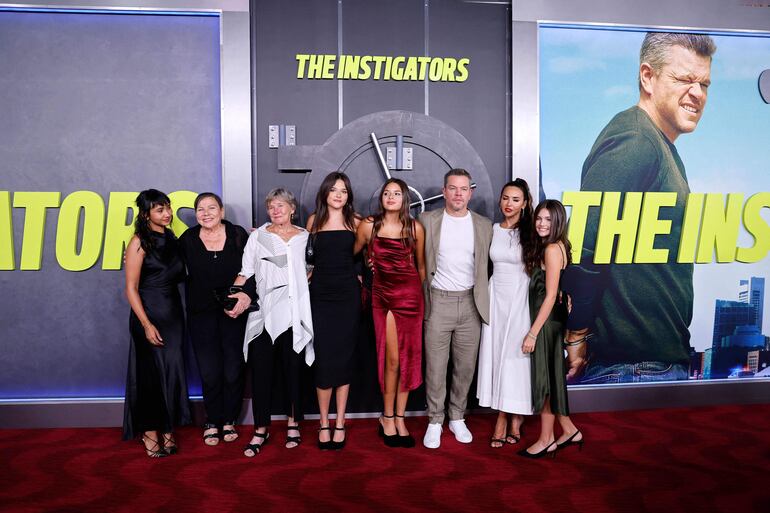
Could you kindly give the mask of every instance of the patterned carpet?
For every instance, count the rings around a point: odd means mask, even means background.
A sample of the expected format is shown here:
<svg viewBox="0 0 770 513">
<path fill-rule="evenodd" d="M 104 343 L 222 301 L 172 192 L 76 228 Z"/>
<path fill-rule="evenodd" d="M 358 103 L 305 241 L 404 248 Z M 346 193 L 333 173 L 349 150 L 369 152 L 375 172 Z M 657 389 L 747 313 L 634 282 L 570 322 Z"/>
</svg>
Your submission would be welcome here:
<svg viewBox="0 0 770 513">
<path fill-rule="evenodd" d="M 241 440 L 208 448 L 201 443 L 199 428 L 179 429 L 180 454 L 160 460 L 149 460 L 136 442 L 120 442 L 120 429 L 0 430 L 0 512 L 223 511 L 295 512 L 302 511 L 410 512 L 414 511 L 631 512 L 648 511 L 729 512 L 770 511 L 770 487 L 766 488 L 770 467 L 770 404 L 764 405 L 669 409 L 573 415 L 573 419 L 585 434 L 586 444 L 581 452 L 574 446 L 559 452 L 555 459 L 527 460 L 515 455 L 516 445 L 494 450 L 487 445 L 494 420 L 493 415 L 473 415 L 467 422 L 476 439 L 469 445 L 458 444 L 446 428 L 440 450 L 427 450 L 419 443 L 427 420 L 423 417 L 407 418 L 407 424 L 419 440 L 415 449 L 388 449 L 376 435 L 376 419 L 357 419 L 348 421 L 348 446 L 341 452 L 320 452 L 315 446 L 315 421 L 303 422 L 304 445 L 292 450 L 284 449 L 285 422 L 273 423 L 271 440 L 257 458 L 247 459 L 240 453 L 252 426 L 240 426 Z M 525 423 L 523 444 L 537 439 L 538 422 L 535 417 Z"/>
</svg>

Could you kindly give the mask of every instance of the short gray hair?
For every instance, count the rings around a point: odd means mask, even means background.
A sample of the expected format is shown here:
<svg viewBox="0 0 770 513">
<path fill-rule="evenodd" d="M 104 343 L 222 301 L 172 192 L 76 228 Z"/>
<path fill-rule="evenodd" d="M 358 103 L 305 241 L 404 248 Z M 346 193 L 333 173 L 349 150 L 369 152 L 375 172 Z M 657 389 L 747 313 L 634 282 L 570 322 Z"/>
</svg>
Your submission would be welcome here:
<svg viewBox="0 0 770 513">
<path fill-rule="evenodd" d="M 297 207 L 297 203 L 296 199 L 294 195 L 290 190 L 280 187 L 272 189 L 266 196 L 265 201 L 265 209 L 269 208 L 269 204 L 274 200 L 278 199 L 286 202 L 290 204 L 296 212 Z"/>
<path fill-rule="evenodd" d="M 675 46 L 679 46 L 696 53 L 697 55 L 711 59 L 716 50 L 716 45 L 711 37 L 705 34 L 683 33 L 655 32 L 648 32 L 644 39 L 640 51 L 639 64 L 647 63 L 657 74 L 668 61 L 668 52 L 671 47 Z M 638 85 L 641 91 L 641 77 L 639 77 Z"/>
</svg>

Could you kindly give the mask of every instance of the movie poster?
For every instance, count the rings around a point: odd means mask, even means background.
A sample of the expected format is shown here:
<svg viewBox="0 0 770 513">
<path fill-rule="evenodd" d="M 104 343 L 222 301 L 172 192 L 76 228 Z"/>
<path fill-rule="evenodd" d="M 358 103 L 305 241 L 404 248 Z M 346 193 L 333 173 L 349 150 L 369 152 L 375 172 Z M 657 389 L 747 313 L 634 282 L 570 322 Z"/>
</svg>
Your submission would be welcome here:
<svg viewBox="0 0 770 513">
<path fill-rule="evenodd" d="M 709 33 L 715 48 L 707 75 L 686 53 L 671 55 L 658 79 L 655 97 L 655 117 L 640 111 L 639 55 L 647 30 L 588 26 L 541 25 L 539 32 L 541 195 L 562 200 L 571 212 L 570 235 L 576 264 L 587 271 L 588 279 L 578 281 L 589 301 L 592 337 L 587 341 L 587 367 L 575 382 L 590 384 L 732 378 L 770 378 L 770 315 L 765 307 L 765 281 L 769 275 L 770 221 L 770 106 L 763 101 L 758 86 L 759 75 L 770 66 L 770 36 L 756 33 Z M 680 95 L 684 82 L 696 84 L 689 93 Z M 679 117 L 690 126 L 676 127 Z M 662 138 L 673 131 L 674 142 Z"/>
</svg>

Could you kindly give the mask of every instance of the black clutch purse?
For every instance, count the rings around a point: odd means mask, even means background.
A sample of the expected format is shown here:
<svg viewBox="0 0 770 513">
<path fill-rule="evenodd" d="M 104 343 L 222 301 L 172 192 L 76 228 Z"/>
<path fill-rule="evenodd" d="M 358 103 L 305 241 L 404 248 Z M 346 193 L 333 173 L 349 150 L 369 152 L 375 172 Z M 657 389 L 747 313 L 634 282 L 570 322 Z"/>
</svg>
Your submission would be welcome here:
<svg viewBox="0 0 770 513">
<path fill-rule="evenodd" d="M 237 299 L 228 296 L 243 291 L 243 287 L 237 286 L 230 286 L 226 287 L 219 287 L 214 289 L 213 292 L 216 300 L 227 312 L 233 309 L 237 303 Z M 259 310 L 258 300 L 254 299 L 246 312 L 247 313 Z"/>
<path fill-rule="evenodd" d="M 314 266 L 314 258 L 315 258 L 313 245 L 314 245 L 315 234 L 311 234 L 308 238 L 306 245 L 305 252 L 305 259 L 307 266 Z"/>
</svg>

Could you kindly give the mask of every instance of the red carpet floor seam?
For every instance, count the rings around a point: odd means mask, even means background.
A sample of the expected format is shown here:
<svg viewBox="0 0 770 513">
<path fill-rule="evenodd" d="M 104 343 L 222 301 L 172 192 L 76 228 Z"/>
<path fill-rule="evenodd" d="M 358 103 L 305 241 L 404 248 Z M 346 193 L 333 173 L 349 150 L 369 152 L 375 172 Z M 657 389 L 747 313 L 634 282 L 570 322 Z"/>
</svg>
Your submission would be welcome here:
<svg viewBox="0 0 770 513">
<path fill-rule="evenodd" d="M 573 446 L 558 452 L 555 459 L 525 460 L 514 453 L 537 439 L 539 426 L 537 417 L 526 419 L 522 443 L 495 449 L 488 446 L 495 415 L 473 415 L 466 420 L 475 437 L 471 444 L 459 444 L 445 427 L 440 449 L 428 450 L 420 444 L 427 420 L 423 417 L 407 418 L 407 425 L 419 442 L 414 449 L 386 448 L 376 433 L 376 419 L 348 419 L 348 443 L 343 451 L 319 451 L 315 445 L 317 421 L 302 422 L 303 445 L 291 450 L 284 448 L 286 422 L 273 422 L 270 440 L 261 453 L 251 460 L 241 454 L 253 426 L 239 426 L 240 440 L 208 448 L 202 442 L 199 427 L 182 427 L 177 432 L 180 454 L 158 460 L 147 458 L 138 442 L 120 442 L 120 428 L 0 430 L 0 511 L 24 513 L 51 512 L 281 512 L 442 512 L 495 511 L 528 512 L 770 512 L 770 404 L 575 414 L 573 418 L 587 440 L 582 451 Z"/>
</svg>

